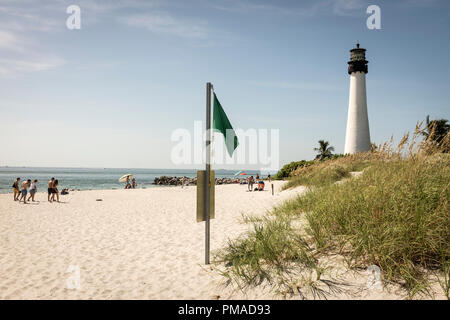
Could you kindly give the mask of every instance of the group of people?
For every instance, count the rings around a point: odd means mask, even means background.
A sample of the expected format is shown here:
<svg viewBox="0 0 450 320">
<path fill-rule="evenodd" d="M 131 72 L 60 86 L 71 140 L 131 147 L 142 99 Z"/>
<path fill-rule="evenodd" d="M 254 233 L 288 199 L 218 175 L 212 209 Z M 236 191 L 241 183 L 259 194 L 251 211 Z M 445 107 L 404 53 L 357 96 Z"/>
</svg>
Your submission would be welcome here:
<svg viewBox="0 0 450 320">
<path fill-rule="evenodd" d="M 17 201 L 26 203 L 30 201 L 35 202 L 35 195 L 37 191 L 37 184 L 38 180 L 36 179 L 33 180 L 29 179 L 20 183 L 21 178 L 19 176 L 14 182 L 12 186 L 13 189 L 14 201 Z M 48 201 L 51 202 L 55 201 L 55 196 L 58 203 L 59 201 L 59 192 L 58 188 L 59 182 L 58 180 L 52 177 L 48 184 Z M 63 188 L 63 192 L 67 192 L 67 190 Z M 28 199 L 26 198 L 29 193 Z"/>
<path fill-rule="evenodd" d="M 131 181 L 131 185 L 130 182 L 130 178 L 128 177 L 127 176 L 126 181 L 125 189 L 134 189 L 138 186 L 137 185 L 135 178 L 132 178 Z"/>
<path fill-rule="evenodd" d="M 58 189 L 59 181 L 53 177 L 48 181 L 48 201 L 51 202 L 55 201 L 55 195 L 57 199 L 57 202 L 59 202 L 59 191 Z"/>
<path fill-rule="evenodd" d="M 264 189 L 265 184 L 261 177 L 261 180 L 259 174 L 256 174 L 256 177 L 251 176 L 247 178 L 248 190 L 249 191 L 263 191 Z M 268 178 L 269 182 L 271 182 L 271 177 L 269 173 Z M 257 186 L 257 188 L 256 186 L 254 190 L 253 187 L 256 182 Z"/>
<path fill-rule="evenodd" d="M 21 178 L 18 177 L 14 182 L 12 186 L 13 190 L 14 201 L 17 201 L 26 203 L 31 200 L 34 202 L 35 200 L 34 198 L 37 191 L 37 184 L 38 180 L 36 179 L 32 181 L 31 179 L 24 181 L 20 184 L 20 182 Z M 27 201 L 27 196 L 28 192 L 29 194 L 28 200 Z"/>
</svg>

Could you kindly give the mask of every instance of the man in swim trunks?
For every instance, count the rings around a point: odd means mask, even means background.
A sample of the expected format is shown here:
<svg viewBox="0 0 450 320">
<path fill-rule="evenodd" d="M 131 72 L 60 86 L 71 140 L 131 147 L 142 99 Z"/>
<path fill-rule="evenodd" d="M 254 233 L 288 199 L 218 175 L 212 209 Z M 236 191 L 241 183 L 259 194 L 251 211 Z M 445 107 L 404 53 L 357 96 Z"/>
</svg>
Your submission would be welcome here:
<svg viewBox="0 0 450 320">
<path fill-rule="evenodd" d="M 26 204 L 27 189 L 29 188 L 31 184 L 31 180 L 29 178 L 27 181 L 23 181 L 21 187 L 21 196 L 19 200 L 19 203 L 23 198 L 24 203 Z"/>
<path fill-rule="evenodd" d="M 53 201 L 50 198 L 51 195 L 53 195 L 54 182 L 55 178 L 53 176 L 50 181 L 48 183 L 48 201 L 51 202 Z"/>
<path fill-rule="evenodd" d="M 14 201 L 17 201 L 19 198 L 20 193 L 19 188 L 19 184 L 20 178 L 17 178 L 15 182 L 13 183 L 13 187 Z"/>
</svg>

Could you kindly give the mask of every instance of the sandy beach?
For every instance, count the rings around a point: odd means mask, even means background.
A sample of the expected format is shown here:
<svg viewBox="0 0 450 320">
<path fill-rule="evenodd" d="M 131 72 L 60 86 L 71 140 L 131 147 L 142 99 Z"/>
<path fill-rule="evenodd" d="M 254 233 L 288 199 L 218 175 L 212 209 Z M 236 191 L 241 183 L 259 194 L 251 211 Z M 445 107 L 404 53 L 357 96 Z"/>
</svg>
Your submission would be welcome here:
<svg viewBox="0 0 450 320">
<path fill-rule="evenodd" d="M 48 203 L 46 193 L 38 192 L 36 198 L 39 202 L 26 205 L 12 201 L 12 194 L 0 194 L 0 299 L 248 299 L 269 299 L 280 298 L 269 288 L 255 288 L 242 292 L 230 286 L 225 287 L 223 278 L 209 266 L 204 266 L 204 223 L 197 223 L 195 218 L 196 186 L 184 187 L 166 187 L 131 190 L 111 190 L 77 191 L 61 197 L 62 203 Z M 249 215 L 261 215 L 276 205 L 305 191 L 303 187 L 280 192 L 281 182 L 275 181 L 275 196 L 268 190 L 261 192 L 246 192 L 247 185 L 221 185 L 216 187 L 216 218 L 211 223 L 211 246 L 212 252 L 226 245 L 228 239 L 237 237 L 250 227 L 242 221 L 242 213 Z M 359 290 L 365 283 L 367 275 L 351 275 L 345 270 L 341 270 L 349 283 L 357 284 L 349 293 L 340 292 L 328 298 L 380 298 L 391 299 L 406 298 L 406 292 L 399 290 L 366 293 Z M 71 288 L 72 279 L 77 273 L 79 269 L 79 288 Z"/>
<path fill-rule="evenodd" d="M 13 202 L 11 194 L 0 194 L 0 299 L 210 299 L 223 294 L 217 286 L 222 279 L 204 266 L 204 223 L 196 223 L 196 186 L 184 187 L 167 187 L 131 190 L 110 190 L 76 191 L 60 198 L 63 203 L 48 203 L 46 193 L 38 192 L 35 199 L 41 202 L 28 204 Z M 268 190 L 261 192 L 246 192 L 247 185 L 221 185 L 216 188 L 216 218 L 211 223 L 211 249 L 215 250 L 225 245 L 228 238 L 234 238 L 248 228 L 241 220 L 241 213 L 252 214 L 263 214 L 275 204 L 303 191 L 299 189 L 278 193 L 280 183 L 275 182 L 277 192 L 273 197 Z M 80 271 L 80 289 L 67 289 L 67 279 L 74 274 L 68 266 L 77 266 Z"/>
</svg>

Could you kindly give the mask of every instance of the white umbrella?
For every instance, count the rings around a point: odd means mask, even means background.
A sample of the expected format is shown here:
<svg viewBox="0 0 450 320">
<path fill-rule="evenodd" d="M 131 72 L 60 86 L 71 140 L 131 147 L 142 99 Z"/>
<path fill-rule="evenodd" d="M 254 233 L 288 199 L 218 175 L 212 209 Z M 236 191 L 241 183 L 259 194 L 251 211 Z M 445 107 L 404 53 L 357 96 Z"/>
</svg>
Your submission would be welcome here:
<svg viewBox="0 0 450 320">
<path fill-rule="evenodd" d="M 132 176 L 132 174 L 125 174 L 127 175 L 123 175 L 119 180 L 119 182 L 125 182 L 128 176 L 130 179 Z"/>
</svg>

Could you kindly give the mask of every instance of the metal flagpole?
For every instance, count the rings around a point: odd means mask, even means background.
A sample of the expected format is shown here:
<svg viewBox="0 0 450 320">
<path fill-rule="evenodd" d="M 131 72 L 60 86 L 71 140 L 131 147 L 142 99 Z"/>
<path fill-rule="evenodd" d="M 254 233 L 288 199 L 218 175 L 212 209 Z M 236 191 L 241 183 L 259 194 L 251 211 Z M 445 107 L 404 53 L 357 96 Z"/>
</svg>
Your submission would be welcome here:
<svg viewBox="0 0 450 320">
<path fill-rule="evenodd" d="M 210 187 L 211 183 L 210 179 L 211 161 L 211 98 L 212 84 L 208 82 L 206 86 L 206 161 L 205 186 L 205 197 L 204 195 L 205 203 L 205 262 L 206 265 L 210 264 L 210 209 L 211 205 L 210 192 Z"/>
</svg>

